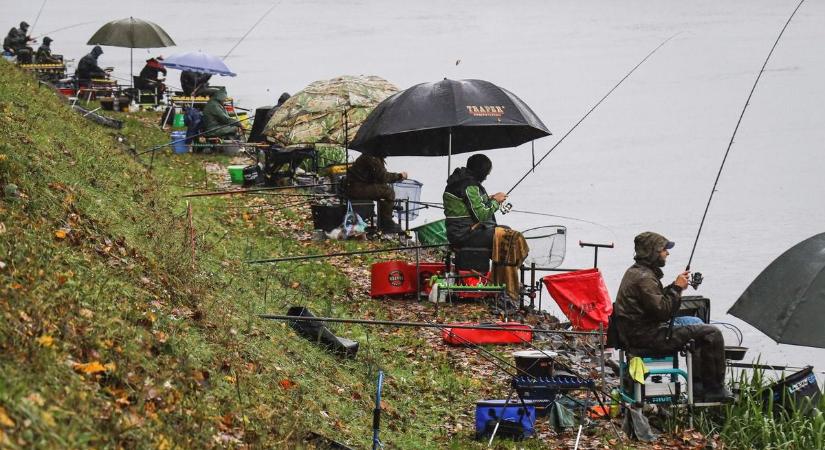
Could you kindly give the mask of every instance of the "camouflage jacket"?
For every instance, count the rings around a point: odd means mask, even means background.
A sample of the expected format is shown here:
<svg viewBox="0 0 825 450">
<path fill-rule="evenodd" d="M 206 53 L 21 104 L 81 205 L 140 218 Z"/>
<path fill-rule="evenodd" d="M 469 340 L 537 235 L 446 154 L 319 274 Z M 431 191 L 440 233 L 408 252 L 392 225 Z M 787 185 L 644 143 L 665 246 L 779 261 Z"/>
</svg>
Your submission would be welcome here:
<svg viewBox="0 0 825 450">
<path fill-rule="evenodd" d="M 637 348 L 655 348 L 656 344 L 650 341 L 659 329 L 667 327 L 672 316 L 679 309 L 681 301 L 681 288 L 672 284 L 666 287 L 660 282 L 663 275 L 658 263 L 659 253 L 667 243 L 667 239 L 655 233 L 642 233 L 641 249 L 638 245 L 635 257 L 636 263 L 627 270 L 621 282 L 614 306 L 615 315 L 618 319 L 618 328 L 620 343 Z"/>
</svg>

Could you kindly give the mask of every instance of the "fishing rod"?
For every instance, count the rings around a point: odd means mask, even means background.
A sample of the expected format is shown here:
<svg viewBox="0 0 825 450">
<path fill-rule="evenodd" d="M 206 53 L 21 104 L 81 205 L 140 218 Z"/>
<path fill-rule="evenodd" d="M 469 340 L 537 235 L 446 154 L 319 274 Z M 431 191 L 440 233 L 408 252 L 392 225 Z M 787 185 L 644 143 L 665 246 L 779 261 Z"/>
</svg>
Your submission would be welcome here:
<svg viewBox="0 0 825 450">
<path fill-rule="evenodd" d="M 338 194 L 329 194 L 307 193 L 281 193 L 263 192 L 258 193 L 252 193 L 252 195 L 272 196 L 295 197 L 306 197 L 319 198 L 338 197 Z"/>
<path fill-rule="evenodd" d="M 315 321 L 331 323 L 343 323 L 382 326 L 390 326 L 420 328 L 451 328 L 462 329 L 485 330 L 507 331 L 513 333 L 524 332 L 527 330 L 515 330 L 510 328 L 494 326 L 452 324 L 442 324 L 430 322 L 421 322 L 378 320 L 337 318 L 333 317 L 312 317 L 281 315 L 259 314 L 259 318 L 270 320 L 280 320 Z M 530 332 L 544 334 L 573 335 L 599 336 L 604 333 L 599 332 L 560 330 L 552 330 L 536 329 L 531 327 Z"/>
<path fill-rule="evenodd" d="M 44 36 L 56 33 L 57 32 L 66 30 L 84 25 L 93 24 L 91 23 L 95 23 L 98 21 L 87 21 L 89 22 L 84 22 L 76 24 L 55 29 L 48 32 L 46 32 L 32 38 L 33 39 L 37 39 Z"/>
<path fill-rule="evenodd" d="M 266 191 L 290 189 L 295 189 L 309 187 L 317 187 L 338 185 L 336 183 L 320 183 L 315 184 L 292 186 L 280 186 L 259 188 L 218 191 L 195 192 L 179 196 L 182 198 L 203 197 L 209 196 L 230 195 L 252 193 Z"/>
<path fill-rule="evenodd" d="M 527 176 L 534 172 L 535 167 L 545 160 L 582 122 L 628 78 L 639 67 L 663 46 L 682 32 L 673 35 L 667 38 L 651 51 L 637 64 L 617 83 L 594 105 L 588 110 L 586 114 L 579 119 L 570 130 L 569 130 L 534 164 L 532 168 L 525 173 L 506 193 L 507 197 L 518 186 L 520 185 Z"/>
<path fill-rule="evenodd" d="M 425 245 L 402 247 L 397 247 L 385 249 L 379 249 L 332 253 L 313 255 L 305 255 L 286 257 L 244 261 L 248 264 L 275 263 L 279 262 L 305 260 L 325 258 L 356 255 L 380 253 L 396 251 L 403 251 L 420 249 L 444 247 L 446 244 L 428 244 L 430 245 Z"/>
<path fill-rule="evenodd" d="M 164 147 L 169 146 L 207 134 L 224 127 L 237 125 L 252 118 L 248 116 L 247 117 L 234 121 L 228 124 L 217 125 L 217 126 L 211 128 L 196 134 L 179 139 L 155 146 L 137 154 L 137 156 L 141 156 L 147 153 L 151 152 L 154 157 L 154 152 L 159 149 Z"/>
<path fill-rule="evenodd" d="M 733 144 L 736 135 L 745 113 L 759 81 L 772 55 L 785 31 L 793 18 L 804 2 L 805 0 L 800 1 L 787 20 L 779 33 L 759 71 L 737 121 L 712 187 L 694 242 L 685 271 L 689 271 L 701 232 L 712 200 L 724 166 Z M 695 289 L 701 282 L 701 274 L 697 272 L 694 276 L 698 275 L 699 283 L 694 286 Z"/>
<path fill-rule="evenodd" d="M 31 26 L 29 31 L 32 33 L 38 22 L 44 8 L 48 0 L 44 0 L 40 8 L 32 26 Z"/>
<path fill-rule="evenodd" d="M 273 4 L 251 27 L 235 44 L 221 59 L 224 61 L 257 26 L 266 16 L 280 4 L 282 0 L 279 0 Z"/>
<path fill-rule="evenodd" d="M 596 222 L 569 216 L 560 215 L 545 213 L 529 211 L 510 209 L 509 212 L 514 213 L 547 217 L 559 218 L 581 222 L 590 224 L 601 227 L 611 232 L 615 236 L 615 232 L 607 226 Z M 444 209 L 443 204 L 436 202 L 426 202 L 409 200 L 409 203 L 413 204 L 422 205 L 426 207 L 431 207 L 439 209 Z"/>
<path fill-rule="evenodd" d="M 316 320 L 321 322 L 344 323 L 385 326 L 402 326 L 418 328 L 436 328 L 447 332 L 453 337 L 457 338 L 471 350 L 495 366 L 510 377 L 514 377 L 518 374 L 532 378 L 535 376 L 464 337 L 453 332 L 453 328 L 460 329 L 500 330 L 509 332 L 530 347 L 553 359 L 562 369 L 579 378 L 588 379 L 577 374 L 576 370 L 556 358 L 557 355 L 547 353 L 543 350 L 535 348 L 533 344 L 518 334 L 522 330 L 515 330 L 503 327 L 453 324 L 440 324 L 428 321 L 419 315 L 417 316 L 425 322 L 387 321 L 359 319 L 350 319 L 323 317 L 314 317 L 279 315 L 270 315 L 262 314 L 257 316 L 266 320 L 308 321 Z M 534 328 L 530 332 L 540 333 L 568 335 L 589 335 L 602 336 L 602 332 L 594 332 L 559 330 L 538 330 Z M 605 411 L 606 410 L 602 399 L 596 394 L 596 399 Z M 607 393 L 599 389 L 593 389 L 607 397 Z M 515 375 L 505 366 L 516 370 Z M 614 426 L 614 432 L 620 437 Z"/>
</svg>

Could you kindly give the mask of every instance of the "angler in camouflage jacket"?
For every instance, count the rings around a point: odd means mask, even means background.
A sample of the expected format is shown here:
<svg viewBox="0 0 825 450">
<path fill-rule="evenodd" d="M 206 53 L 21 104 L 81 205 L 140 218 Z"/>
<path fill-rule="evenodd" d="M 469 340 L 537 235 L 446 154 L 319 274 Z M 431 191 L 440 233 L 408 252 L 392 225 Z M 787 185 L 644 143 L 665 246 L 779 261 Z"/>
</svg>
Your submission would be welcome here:
<svg viewBox="0 0 825 450">
<path fill-rule="evenodd" d="M 506 199 L 506 195 L 500 192 L 489 197 L 481 183 L 486 179 L 492 168 L 492 162 L 484 154 L 475 154 L 468 159 L 467 166 L 455 169 L 448 179 L 446 188 L 443 194 L 443 201 L 446 219 L 447 237 L 451 244 L 460 247 L 469 247 L 492 248 L 496 221 L 494 214 Z"/>
<path fill-rule="evenodd" d="M 727 401 L 731 399 L 730 393 L 724 388 L 725 362 L 724 357 L 724 340 L 720 331 L 712 325 L 687 325 L 670 327 L 671 319 L 680 308 L 682 291 L 687 288 L 689 271 L 682 272 L 669 286 L 662 286 L 663 268 L 670 251 L 675 244 L 657 233 L 645 232 L 635 237 L 635 263 L 626 272 L 621 282 L 614 306 L 614 317 L 621 346 L 632 354 L 634 349 L 645 349 L 656 352 L 677 351 L 692 339 L 696 345 L 693 362 L 693 373 L 695 392 L 699 398 L 705 401 Z"/>
</svg>

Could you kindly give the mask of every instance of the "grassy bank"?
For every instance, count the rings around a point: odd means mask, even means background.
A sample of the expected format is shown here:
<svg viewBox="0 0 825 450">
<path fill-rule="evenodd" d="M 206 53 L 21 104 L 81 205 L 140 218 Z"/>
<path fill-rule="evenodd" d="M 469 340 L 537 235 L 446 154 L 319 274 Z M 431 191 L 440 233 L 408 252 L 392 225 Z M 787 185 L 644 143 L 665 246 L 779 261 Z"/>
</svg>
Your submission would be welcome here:
<svg viewBox="0 0 825 450">
<path fill-rule="evenodd" d="M 325 446 L 317 434 L 360 448 L 370 446 L 374 385 L 378 369 L 385 370 L 383 441 L 393 448 L 432 448 L 481 446 L 472 440 L 472 413 L 475 399 L 504 396 L 505 379 L 483 363 L 468 361 L 468 351 L 444 349 L 436 333 L 336 325 L 333 330 L 362 344 L 357 360 L 342 360 L 295 336 L 284 324 L 259 320 L 256 313 L 281 313 L 294 304 L 306 305 L 318 314 L 367 318 L 431 316 L 431 311 L 416 302 L 384 303 L 368 299 L 364 278 L 372 257 L 298 264 L 252 266 L 242 262 L 247 259 L 352 248 L 380 244 L 311 242 L 307 207 L 278 208 L 273 198 L 207 197 L 186 202 L 178 194 L 215 187 L 217 180 L 204 168 L 228 162 L 228 158 L 158 153 L 152 173 L 131 155 L 129 148 L 144 149 L 167 140 L 151 114 L 113 115 L 127 121 L 123 131 L 104 128 L 82 119 L 49 90 L 4 61 L 0 63 L 0 185 L 16 184 L 19 195 L 0 199 L 0 424 L 0 448 L 173 448 Z"/>
</svg>

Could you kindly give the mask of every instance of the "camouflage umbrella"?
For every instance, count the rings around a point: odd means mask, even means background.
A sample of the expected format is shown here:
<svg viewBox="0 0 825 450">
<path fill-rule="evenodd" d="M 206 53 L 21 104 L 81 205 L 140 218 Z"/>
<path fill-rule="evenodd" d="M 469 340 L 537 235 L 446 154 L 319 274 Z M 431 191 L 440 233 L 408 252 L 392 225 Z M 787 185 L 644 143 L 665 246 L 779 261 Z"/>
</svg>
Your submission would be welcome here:
<svg viewBox="0 0 825 450">
<path fill-rule="evenodd" d="M 352 141 L 361 124 L 377 104 L 397 91 L 397 87 L 377 76 L 349 76 L 345 75 L 329 80 L 316 81 L 291 97 L 278 108 L 271 118 L 263 132 L 271 141 L 287 146 L 320 144 L 329 144 L 345 146 Z"/>
</svg>

